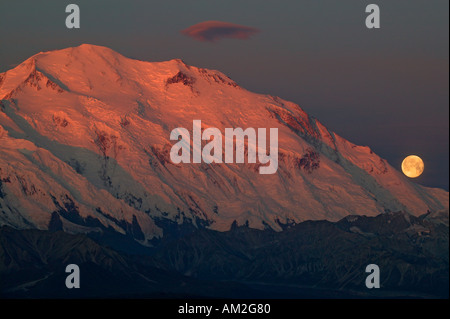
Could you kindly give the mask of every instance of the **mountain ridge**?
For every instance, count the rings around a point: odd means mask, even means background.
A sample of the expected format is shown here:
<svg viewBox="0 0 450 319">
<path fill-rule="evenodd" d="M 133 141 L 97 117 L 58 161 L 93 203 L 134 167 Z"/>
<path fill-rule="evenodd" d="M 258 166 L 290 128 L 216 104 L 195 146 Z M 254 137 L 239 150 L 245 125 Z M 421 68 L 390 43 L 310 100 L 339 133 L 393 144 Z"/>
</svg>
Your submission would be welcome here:
<svg viewBox="0 0 450 319">
<path fill-rule="evenodd" d="M 71 235 L 60 231 L 18 230 L 6 226 L 0 227 L 0 296 L 8 298 L 57 298 L 139 296 L 143 298 L 164 298 L 171 295 L 237 298 L 347 298 L 448 298 L 448 212 L 437 214 L 430 213 L 415 217 L 403 212 L 381 214 L 374 217 L 348 216 L 338 222 L 320 221 L 308 221 L 295 225 L 287 226 L 283 232 L 252 229 L 245 226 L 233 226 L 229 231 L 219 232 L 204 228 L 194 229 L 178 238 L 163 238 L 159 247 L 147 249 L 146 255 L 131 253 L 128 246 L 118 250 L 92 240 L 85 234 Z M 66 289 L 63 284 L 67 275 L 64 270 L 68 263 L 78 264 L 81 270 L 81 289 L 75 291 Z M 367 274 L 364 270 L 368 263 L 375 263 L 381 267 L 381 289 L 366 289 L 365 282 Z"/>
<path fill-rule="evenodd" d="M 153 223 L 155 219 L 165 218 L 180 223 L 190 219 L 195 225 L 225 231 L 234 223 L 260 229 L 267 228 L 281 230 L 280 224 L 295 223 L 310 219 L 325 219 L 336 221 L 352 213 L 373 216 L 383 212 L 403 210 L 415 215 L 448 209 L 448 192 L 424 187 L 413 183 L 366 147 L 354 145 L 327 128 L 297 105 L 277 97 L 253 93 L 243 89 L 221 72 L 189 66 L 178 59 L 162 62 L 146 62 L 129 59 L 107 48 L 90 45 L 83 45 L 74 48 L 38 53 L 15 68 L 0 75 L 0 141 L 3 151 L 0 157 L 0 194 L 1 224 L 47 229 L 54 212 L 60 216 L 64 229 L 74 232 L 97 231 L 111 227 L 121 234 L 129 234 L 146 245 L 165 232 Z M 202 120 L 203 128 L 216 127 L 222 130 L 227 127 L 278 127 L 280 132 L 279 169 L 275 176 L 257 177 L 255 164 L 174 165 L 168 155 L 172 143 L 169 139 L 171 129 L 178 127 L 191 127 L 194 119 Z M 23 176 L 15 169 L 21 164 L 21 171 L 30 173 Z M 25 220 L 17 221 L 17 214 Z M 33 193 L 33 187 L 42 191 Z"/>
</svg>

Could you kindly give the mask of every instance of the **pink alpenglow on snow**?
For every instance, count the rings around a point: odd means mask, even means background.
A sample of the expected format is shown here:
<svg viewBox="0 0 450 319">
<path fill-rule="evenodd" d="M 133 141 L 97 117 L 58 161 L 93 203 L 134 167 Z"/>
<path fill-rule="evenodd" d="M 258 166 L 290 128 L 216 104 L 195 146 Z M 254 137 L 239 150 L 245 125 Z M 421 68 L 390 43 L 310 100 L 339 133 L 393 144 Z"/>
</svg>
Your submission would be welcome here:
<svg viewBox="0 0 450 319">
<path fill-rule="evenodd" d="M 226 22 L 214 21 L 206 21 L 194 25 L 186 29 L 181 31 L 185 35 L 189 36 L 197 40 L 205 42 L 214 42 L 221 39 L 226 38 L 231 38 L 244 40 L 248 39 L 260 31 L 258 29 L 241 25 Z"/>
<path fill-rule="evenodd" d="M 262 166 L 258 168 L 260 174 L 273 174 L 277 172 L 278 168 L 278 128 L 270 128 L 270 136 L 269 155 L 267 155 L 266 128 L 258 128 L 257 133 L 255 129 L 251 128 L 244 129 L 240 128 L 225 128 L 225 163 L 234 163 L 234 159 L 236 158 L 236 163 L 245 163 L 245 152 L 248 156 L 248 163 L 257 163 L 257 156 L 260 164 L 270 164 L 266 167 Z M 201 120 L 193 120 L 193 163 L 199 164 L 203 161 L 208 164 L 215 163 L 223 163 L 223 136 L 219 129 L 215 128 L 208 128 L 202 132 Z M 170 159 L 174 164 L 185 163 L 191 163 L 190 155 L 191 151 L 190 134 L 188 130 L 184 128 L 177 128 L 171 131 L 170 140 L 179 140 L 176 144 L 172 146 L 170 153 Z M 209 141 L 205 146 L 202 151 L 202 141 Z M 247 153 L 245 150 L 245 140 L 247 140 Z M 236 156 L 234 154 L 234 145 L 236 145 Z"/>
<path fill-rule="evenodd" d="M 39 53 L 0 76 L 0 224 L 14 227 L 47 229 L 59 211 L 64 230 L 76 233 L 96 229 L 100 224 L 124 234 L 131 229 L 143 245 L 151 245 L 154 238 L 163 237 L 163 230 L 154 222 L 163 218 L 178 223 L 188 221 L 205 224 L 213 230 L 226 231 L 235 223 L 253 228 L 282 230 L 282 225 L 310 220 L 337 221 L 349 215 L 375 216 L 387 211 L 402 211 L 418 216 L 428 212 L 448 211 L 449 195 L 445 190 L 426 187 L 416 184 L 367 147 L 355 145 L 329 129 L 318 120 L 310 116 L 298 105 L 278 97 L 250 92 L 233 81 L 222 72 L 187 65 L 180 60 L 161 62 L 147 62 L 130 59 L 108 48 L 92 45 L 82 45 L 78 47 Z M 170 159 L 173 145 L 185 147 L 186 161 L 177 163 Z M 225 141 L 235 139 L 237 133 L 242 136 L 238 147 L 227 151 Z M 178 144 L 178 135 L 171 139 L 171 132 L 181 127 L 185 144 Z M 255 144 L 261 152 L 255 164 Z M 261 174 L 260 169 L 271 169 L 274 174 Z M 99 220 L 97 224 L 86 224 L 83 220 Z M 270 163 L 265 161 L 263 155 L 273 156 Z M 276 135 L 270 129 L 277 129 L 277 139 L 269 140 Z M 267 145 L 260 139 L 266 135 Z"/>
</svg>

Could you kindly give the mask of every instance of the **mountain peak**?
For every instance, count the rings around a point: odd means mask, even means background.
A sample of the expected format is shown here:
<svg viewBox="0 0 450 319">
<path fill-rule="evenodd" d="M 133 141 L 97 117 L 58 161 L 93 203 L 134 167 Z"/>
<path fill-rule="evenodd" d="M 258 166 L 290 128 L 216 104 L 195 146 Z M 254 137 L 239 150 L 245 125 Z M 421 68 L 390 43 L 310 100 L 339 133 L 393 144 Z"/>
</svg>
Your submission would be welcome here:
<svg viewBox="0 0 450 319">
<path fill-rule="evenodd" d="M 60 89 L 100 99 L 117 98 L 110 93 L 120 91 L 121 95 L 129 93 L 134 95 L 136 91 L 147 91 L 149 86 L 156 86 L 162 91 L 172 91 L 180 83 L 189 90 L 191 95 L 197 95 L 204 91 L 214 91 L 214 86 L 218 85 L 239 88 L 237 84 L 227 76 L 219 71 L 191 66 L 179 58 L 161 62 L 148 62 L 128 58 L 107 47 L 89 44 L 83 44 L 76 47 L 38 53 L 15 68 L 0 75 L 0 96 L 9 98 L 13 96 L 16 89 L 34 72 L 39 72 L 52 82 L 57 84 Z M 9 82 L 3 86 L 4 81 Z"/>
<path fill-rule="evenodd" d="M 105 58 L 112 58 L 112 57 L 116 59 L 126 58 L 126 57 L 110 48 L 103 46 L 96 45 L 90 44 L 81 44 L 80 46 L 74 47 L 71 48 L 72 54 L 74 57 L 81 58 L 81 57 L 90 58 L 94 56 L 99 56 Z"/>
<path fill-rule="evenodd" d="M 115 51 L 107 47 L 93 44 L 85 43 L 82 44 L 76 47 L 72 47 L 75 49 L 96 51 L 99 52 L 115 52 Z"/>
<path fill-rule="evenodd" d="M 78 46 L 72 47 L 56 50 L 41 52 L 35 55 L 35 57 L 50 55 L 66 54 L 71 55 L 75 57 L 79 57 L 83 56 L 88 57 L 92 55 L 98 55 L 109 56 L 113 55 L 118 56 L 122 56 L 121 54 L 107 47 L 98 45 L 84 43 Z"/>
</svg>

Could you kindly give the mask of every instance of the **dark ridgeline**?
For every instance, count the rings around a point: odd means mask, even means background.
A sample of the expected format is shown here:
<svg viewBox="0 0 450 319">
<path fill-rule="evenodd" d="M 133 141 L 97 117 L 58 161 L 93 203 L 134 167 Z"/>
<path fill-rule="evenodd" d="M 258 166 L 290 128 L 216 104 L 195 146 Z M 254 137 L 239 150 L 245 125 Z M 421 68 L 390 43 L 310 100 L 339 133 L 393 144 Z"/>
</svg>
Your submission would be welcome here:
<svg viewBox="0 0 450 319">
<path fill-rule="evenodd" d="M 400 212 L 383 214 L 376 217 L 349 216 L 336 223 L 325 221 L 309 221 L 294 225 L 283 225 L 284 231 L 260 230 L 235 226 L 225 232 L 165 223 L 166 236 L 151 249 L 142 249 L 139 253 L 131 254 L 122 238 L 96 235 L 94 240 L 84 235 L 71 235 L 58 230 L 60 225 L 56 214 L 52 220 L 53 232 L 34 230 L 16 230 L 5 226 L 0 229 L 0 273 L 2 298 L 24 298 L 125 297 L 156 298 L 201 297 L 255 298 L 361 298 L 420 297 L 449 298 L 449 242 L 448 213 L 434 214 L 428 213 L 417 218 Z M 381 289 L 368 290 L 365 286 L 365 266 L 371 263 L 379 265 L 381 272 Z M 82 289 L 67 289 L 64 284 L 66 276 L 65 266 L 71 262 L 80 266 Z"/>
</svg>

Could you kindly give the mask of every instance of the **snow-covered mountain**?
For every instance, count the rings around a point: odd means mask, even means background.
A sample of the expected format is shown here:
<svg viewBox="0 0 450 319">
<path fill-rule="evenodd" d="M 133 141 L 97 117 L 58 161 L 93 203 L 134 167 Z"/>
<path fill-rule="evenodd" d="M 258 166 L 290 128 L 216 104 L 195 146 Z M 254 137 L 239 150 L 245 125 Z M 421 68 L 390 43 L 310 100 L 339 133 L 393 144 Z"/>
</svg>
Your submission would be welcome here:
<svg viewBox="0 0 450 319">
<path fill-rule="evenodd" d="M 152 63 L 129 59 L 107 48 L 93 45 L 82 46 L 36 54 L 18 66 L 0 75 L 0 223 L 18 228 L 61 229 L 71 232 L 86 232 L 108 228 L 130 236 L 144 244 L 164 233 L 154 222 L 166 219 L 179 223 L 187 221 L 216 230 L 228 230 L 233 223 L 260 229 L 268 227 L 281 231 L 282 225 L 312 219 L 338 220 L 348 215 L 374 216 L 387 211 L 404 211 L 417 216 L 430 211 L 449 210 L 449 193 L 443 190 L 427 188 L 414 183 L 366 147 L 355 145 L 329 130 L 317 120 L 309 116 L 297 105 L 277 97 L 249 92 L 220 72 L 189 66 L 179 60 Z M 169 154 L 174 141 L 170 141 L 170 132 L 179 126 L 192 130 L 193 120 L 202 120 L 202 128 L 215 127 L 224 132 L 224 128 L 279 128 L 279 169 L 275 175 L 259 175 L 258 164 L 172 164 Z"/>
</svg>

